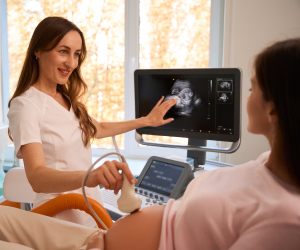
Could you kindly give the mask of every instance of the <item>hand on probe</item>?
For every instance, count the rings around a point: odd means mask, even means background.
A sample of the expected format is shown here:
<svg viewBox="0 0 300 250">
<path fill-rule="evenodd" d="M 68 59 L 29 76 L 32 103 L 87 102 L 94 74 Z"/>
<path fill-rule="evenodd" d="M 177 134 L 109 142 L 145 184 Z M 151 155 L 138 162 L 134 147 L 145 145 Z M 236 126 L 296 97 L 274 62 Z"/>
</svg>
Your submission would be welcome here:
<svg viewBox="0 0 300 250">
<path fill-rule="evenodd" d="M 98 168 L 95 169 L 90 172 L 88 176 L 86 181 L 85 186 L 90 187 L 95 187 L 99 185 L 102 185 L 105 189 L 114 190 L 115 195 L 116 193 L 117 195 L 122 186 L 123 178 L 121 174 L 122 173 L 119 173 L 120 169 L 125 175 L 129 181 L 130 183 L 134 185 L 137 181 L 134 177 L 126 163 L 113 160 L 115 161 L 107 161 L 102 165 Z"/>
</svg>

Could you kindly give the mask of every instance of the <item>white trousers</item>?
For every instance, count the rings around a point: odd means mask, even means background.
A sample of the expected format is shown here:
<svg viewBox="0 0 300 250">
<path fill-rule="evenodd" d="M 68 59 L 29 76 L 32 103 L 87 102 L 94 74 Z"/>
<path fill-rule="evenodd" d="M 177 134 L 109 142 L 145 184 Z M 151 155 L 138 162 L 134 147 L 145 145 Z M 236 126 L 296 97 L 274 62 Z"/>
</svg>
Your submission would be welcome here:
<svg viewBox="0 0 300 250">
<path fill-rule="evenodd" d="M 89 228 L 73 223 L 33 213 L 19 209 L 5 206 L 0 206 L 0 249 L 9 249 L 28 250 L 32 249 L 39 250 L 59 250 L 72 250 L 85 249 L 85 246 L 92 237 L 98 233 L 101 229 L 95 228 Z"/>
</svg>

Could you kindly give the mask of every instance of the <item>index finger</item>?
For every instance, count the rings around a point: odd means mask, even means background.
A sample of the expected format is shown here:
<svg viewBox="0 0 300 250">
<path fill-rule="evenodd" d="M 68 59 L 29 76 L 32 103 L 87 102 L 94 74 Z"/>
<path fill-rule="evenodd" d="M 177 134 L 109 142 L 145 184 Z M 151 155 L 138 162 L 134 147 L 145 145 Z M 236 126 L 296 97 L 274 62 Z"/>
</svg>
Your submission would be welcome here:
<svg viewBox="0 0 300 250">
<path fill-rule="evenodd" d="M 128 180 L 131 184 L 135 184 L 136 182 L 136 180 L 130 170 L 127 164 L 123 162 L 121 162 L 115 161 L 115 164 L 118 170 L 120 170 L 124 173 Z"/>
<path fill-rule="evenodd" d="M 173 100 L 170 102 L 168 102 L 169 100 L 168 101 L 163 103 L 163 104 L 160 105 L 160 109 L 164 114 L 165 115 L 168 111 L 169 110 L 175 105 L 176 105 L 177 101 L 178 100 Z"/>
<path fill-rule="evenodd" d="M 160 105 L 164 99 L 164 96 L 162 96 L 160 100 L 159 100 L 155 106 L 156 107 Z"/>
<path fill-rule="evenodd" d="M 162 104 L 159 106 L 163 108 L 164 107 L 171 107 L 175 105 L 177 103 L 178 99 L 174 98 L 172 98 L 166 101 Z"/>
</svg>

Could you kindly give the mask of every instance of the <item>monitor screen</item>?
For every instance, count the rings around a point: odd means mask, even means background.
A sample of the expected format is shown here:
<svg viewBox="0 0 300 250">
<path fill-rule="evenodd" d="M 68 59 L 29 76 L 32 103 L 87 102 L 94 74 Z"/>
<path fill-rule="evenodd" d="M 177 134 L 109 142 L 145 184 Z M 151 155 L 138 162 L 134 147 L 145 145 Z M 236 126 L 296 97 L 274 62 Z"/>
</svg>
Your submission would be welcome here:
<svg viewBox="0 0 300 250">
<path fill-rule="evenodd" d="M 162 96 L 165 96 L 164 101 L 173 98 L 177 99 L 176 105 L 169 110 L 165 116 L 165 119 L 172 117 L 175 120 L 170 123 L 156 128 L 148 127 L 137 129 L 138 134 L 165 135 L 210 140 L 218 140 L 235 142 L 239 139 L 240 127 L 239 128 L 240 110 L 240 71 L 237 69 L 221 69 L 187 69 L 167 70 L 163 69 L 159 70 L 135 70 L 135 77 L 136 118 L 147 116 Z"/>
<path fill-rule="evenodd" d="M 170 196 L 180 177 L 183 172 L 184 168 L 185 167 L 182 167 L 166 163 L 157 161 L 153 161 L 147 171 L 139 186 L 139 187 L 147 189 L 163 195 Z"/>
</svg>

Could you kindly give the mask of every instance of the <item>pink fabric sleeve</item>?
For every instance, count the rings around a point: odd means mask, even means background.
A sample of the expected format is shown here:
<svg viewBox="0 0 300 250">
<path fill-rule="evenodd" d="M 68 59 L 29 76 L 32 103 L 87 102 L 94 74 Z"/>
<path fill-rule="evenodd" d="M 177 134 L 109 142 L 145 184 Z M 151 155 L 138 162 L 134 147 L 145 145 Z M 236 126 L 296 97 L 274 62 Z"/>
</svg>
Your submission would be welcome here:
<svg viewBox="0 0 300 250">
<path fill-rule="evenodd" d="M 284 225 L 283 223 L 277 225 L 275 224 L 262 227 L 255 230 L 252 230 L 241 235 L 238 239 L 229 249 L 232 250 L 241 250 L 239 249 L 247 250 L 254 249 L 258 250 L 269 249 L 281 249 L 298 250 L 300 247 L 300 229 L 298 225 L 293 226 L 289 224 Z"/>
<path fill-rule="evenodd" d="M 20 150 L 20 147 L 29 143 L 38 142 L 36 143 L 41 143 L 41 136 L 40 131 L 41 127 L 40 125 L 41 113 L 38 107 L 32 102 L 28 98 L 20 96 L 22 97 L 16 97 L 12 102 L 7 116 L 9 120 L 9 128 L 12 135 L 14 144 L 15 146 L 15 150 L 17 158 L 22 159 L 22 154 Z"/>
<path fill-rule="evenodd" d="M 174 233 L 174 222 L 177 210 L 179 203 L 179 201 L 175 201 L 174 199 L 170 199 L 167 204 L 164 213 L 162 226 L 161 233 L 160 244 L 158 250 L 173 249 L 175 249 L 174 241 L 173 237 Z"/>
</svg>

